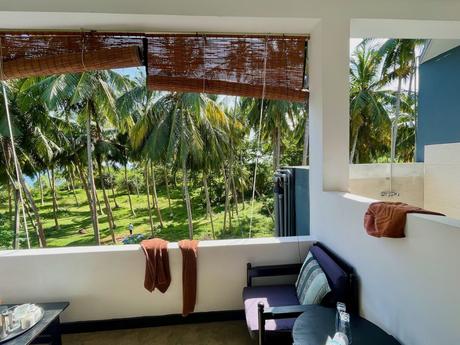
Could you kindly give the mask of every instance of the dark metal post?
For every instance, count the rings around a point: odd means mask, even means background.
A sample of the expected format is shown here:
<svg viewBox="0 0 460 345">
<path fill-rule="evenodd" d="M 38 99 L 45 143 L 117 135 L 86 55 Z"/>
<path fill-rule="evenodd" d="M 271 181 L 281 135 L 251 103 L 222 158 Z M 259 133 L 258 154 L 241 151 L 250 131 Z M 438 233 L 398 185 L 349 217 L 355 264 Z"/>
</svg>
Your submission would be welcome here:
<svg viewBox="0 0 460 345">
<path fill-rule="evenodd" d="M 247 263 L 247 287 L 251 287 L 252 286 L 252 282 L 251 271 L 252 267 L 251 263 Z"/>
<path fill-rule="evenodd" d="M 261 302 L 259 302 L 258 305 L 258 313 L 259 333 L 259 345 L 264 345 L 265 341 L 265 328 L 264 309 L 264 304 Z"/>
</svg>

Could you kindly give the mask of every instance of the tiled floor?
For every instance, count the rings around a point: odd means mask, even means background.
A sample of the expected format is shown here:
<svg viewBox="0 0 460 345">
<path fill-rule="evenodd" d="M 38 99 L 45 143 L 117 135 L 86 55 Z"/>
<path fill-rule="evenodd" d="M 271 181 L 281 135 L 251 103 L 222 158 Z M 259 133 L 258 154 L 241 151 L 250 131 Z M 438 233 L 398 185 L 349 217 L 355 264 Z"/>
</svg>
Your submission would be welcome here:
<svg viewBox="0 0 460 345">
<path fill-rule="evenodd" d="M 243 321 L 231 321 L 227 322 L 221 322 L 185 325 L 158 327 L 112 331 L 63 335 L 63 345 L 253 345 L 257 344 L 257 340 L 252 340 L 249 336 L 246 325 Z"/>
</svg>

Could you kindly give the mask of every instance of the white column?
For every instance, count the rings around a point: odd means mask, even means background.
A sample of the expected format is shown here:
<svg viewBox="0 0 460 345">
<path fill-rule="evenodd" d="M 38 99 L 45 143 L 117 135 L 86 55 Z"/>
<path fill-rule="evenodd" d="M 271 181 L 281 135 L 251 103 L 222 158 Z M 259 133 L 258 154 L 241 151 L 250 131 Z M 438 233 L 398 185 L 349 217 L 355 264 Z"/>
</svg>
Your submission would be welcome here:
<svg viewBox="0 0 460 345">
<path fill-rule="evenodd" d="M 349 167 L 348 169 L 349 151 L 349 46 L 350 20 L 342 18 L 327 18 L 321 20 L 312 33 L 309 44 L 310 108 L 310 152 L 311 156 L 310 165 L 310 176 L 311 204 L 315 204 L 315 197 L 319 197 L 322 191 L 348 191 Z"/>
</svg>

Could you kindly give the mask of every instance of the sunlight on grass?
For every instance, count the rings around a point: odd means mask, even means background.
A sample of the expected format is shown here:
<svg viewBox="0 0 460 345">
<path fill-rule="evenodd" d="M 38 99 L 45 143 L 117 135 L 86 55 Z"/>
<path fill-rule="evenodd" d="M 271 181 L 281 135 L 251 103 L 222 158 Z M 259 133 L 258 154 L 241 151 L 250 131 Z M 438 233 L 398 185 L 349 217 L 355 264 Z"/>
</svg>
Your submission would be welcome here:
<svg viewBox="0 0 460 345">
<path fill-rule="evenodd" d="M 80 206 L 77 206 L 72 193 L 65 190 L 59 191 L 59 221 L 60 229 L 55 229 L 53 216 L 51 195 L 46 195 L 44 207 L 40 205 L 40 201 L 36 199 L 46 234 L 48 246 L 52 247 L 94 245 L 94 240 L 90 214 L 84 190 L 76 190 Z M 152 209 L 154 224 L 156 228 L 154 235 L 170 241 L 177 241 L 188 237 L 188 227 L 186 210 L 180 192 L 174 192 L 171 201 L 171 214 L 168 205 L 168 200 L 164 191 L 159 188 L 158 195 L 160 208 L 162 215 L 164 227 L 160 228 L 159 222 L 156 210 Z M 115 233 L 119 245 L 122 239 L 129 234 L 128 225 L 134 224 L 134 234 L 141 233 L 148 237 L 152 236 L 148 218 L 147 199 L 145 194 L 131 196 L 136 215 L 132 216 L 126 194 L 117 193 L 116 198 L 119 208 L 114 208 L 113 198 L 111 202 L 116 226 Z M 247 238 L 249 234 L 249 225 L 251 212 L 249 199 L 244 204 L 240 203 L 238 209 L 238 216 L 234 207 L 230 229 L 228 215 L 227 217 L 227 230 L 222 232 L 224 220 L 224 211 L 223 206 L 215 207 L 213 216 L 216 239 L 237 238 Z M 193 195 L 192 200 L 194 232 L 194 238 L 202 240 L 212 239 L 212 234 L 210 220 L 206 219 L 205 204 L 198 195 Z M 273 236 L 273 220 L 263 208 L 263 202 L 254 202 L 252 237 L 262 237 Z M 106 215 L 99 217 L 102 244 L 112 244 Z M 30 223 L 29 228 L 33 246 L 37 247 L 37 240 Z M 0 213 L 7 214 L 7 204 L 0 206 Z M 99 200 L 103 200 L 102 194 L 99 190 Z M 21 239 L 25 235 L 21 231 Z M 8 222 L 3 226 L 8 228 Z"/>
</svg>

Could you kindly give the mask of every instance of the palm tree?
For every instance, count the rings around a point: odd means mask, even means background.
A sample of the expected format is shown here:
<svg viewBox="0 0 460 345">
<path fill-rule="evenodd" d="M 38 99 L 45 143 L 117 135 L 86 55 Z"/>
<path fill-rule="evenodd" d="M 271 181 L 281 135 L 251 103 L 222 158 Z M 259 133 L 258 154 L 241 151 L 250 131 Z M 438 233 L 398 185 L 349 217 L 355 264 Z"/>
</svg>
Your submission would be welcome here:
<svg viewBox="0 0 460 345">
<path fill-rule="evenodd" d="M 138 148 L 147 154 L 151 159 L 156 160 L 164 156 L 169 161 L 173 163 L 182 169 L 183 179 L 183 190 L 187 213 L 189 232 L 189 237 L 193 239 L 193 220 L 189 190 L 188 189 L 188 166 L 191 162 L 192 157 L 195 159 L 202 154 L 203 145 L 197 126 L 204 98 L 198 94 L 183 94 L 175 93 L 173 94 L 166 94 L 159 98 L 155 103 L 155 111 L 148 112 L 134 127 L 132 133 L 132 144 L 134 148 Z"/>
<path fill-rule="evenodd" d="M 94 233 L 95 242 L 98 246 L 100 242 L 99 224 L 96 206 L 97 200 L 97 194 L 94 180 L 93 157 L 93 142 L 96 136 L 101 140 L 101 134 L 99 130 L 101 123 L 106 122 L 112 126 L 121 129 L 129 127 L 131 122 L 129 117 L 120 117 L 116 107 L 116 99 L 120 92 L 128 90 L 131 86 L 130 81 L 126 78 L 113 71 L 97 71 L 74 74 L 70 74 L 54 76 L 46 78 L 38 84 L 42 91 L 42 97 L 52 109 L 59 110 L 64 109 L 67 105 L 74 106 L 80 123 L 86 123 L 86 142 L 88 173 L 88 183 L 90 191 L 90 207 Z M 112 217 L 110 205 L 106 203 L 108 218 Z M 114 239 L 114 233 L 113 224 L 109 220 L 109 226 Z"/>
<path fill-rule="evenodd" d="M 157 98 L 156 94 L 147 90 L 145 83 L 142 79 L 134 82 L 132 88 L 121 96 L 117 101 L 118 110 L 123 114 L 133 114 L 134 119 L 137 121 L 130 134 L 131 140 L 131 146 L 138 151 L 140 155 L 150 161 L 151 166 L 145 168 L 145 178 L 147 186 L 148 198 L 150 198 L 150 178 L 152 178 L 152 199 L 153 206 L 156 210 L 160 226 L 163 227 L 163 220 L 158 200 L 156 189 L 155 172 L 153 162 L 161 159 L 158 153 L 161 148 L 151 146 L 145 147 L 141 144 L 145 139 L 145 135 L 147 135 L 154 125 L 155 117 L 154 110 L 155 102 Z M 153 223 L 149 209 L 149 216 L 152 233 L 154 232 Z M 148 208 L 150 209 L 150 200 L 148 200 Z"/>
<path fill-rule="evenodd" d="M 43 169 L 47 162 L 52 161 L 54 156 L 61 150 L 56 143 L 63 138 L 59 133 L 58 127 L 59 122 L 55 122 L 48 117 L 46 110 L 40 102 L 36 102 L 35 95 L 24 92 L 23 88 L 26 82 L 22 81 L 9 82 L 8 88 L 4 85 L 3 91 L 8 93 L 8 97 L 2 98 L 5 100 L 9 99 L 9 107 L 14 115 L 13 119 L 9 121 L 11 125 L 11 132 L 2 140 L 3 156 L 5 159 L 6 170 L 10 176 L 12 175 L 11 158 L 13 159 L 14 170 L 16 170 L 17 181 L 19 185 L 14 184 L 19 192 L 19 196 L 23 213 L 24 222 L 23 226 L 27 231 L 27 225 L 25 217 L 25 212 L 32 210 L 35 219 L 30 221 L 36 230 L 39 244 L 42 247 L 46 246 L 46 241 L 45 234 L 39 213 L 32 195 L 25 181 L 23 170 L 30 176 Z M 18 228 L 18 218 L 16 218 L 16 236 Z M 14 135 L 17 139 L 14 146 L 12 144 Z M 3 104 L 2 110 L 6 110 L 6 104 Z M 16 204 L 16 210 L 20 209 Z M 2 117 L 7 114 L 2 113 Z M 24 199 L 21 193 L 24 193 Z M 11 133 L 15 133 L 12 137 Z"/>
<path fill-rule="evenodd" d="M 264 100 L 263 104 L 264 108 L 262 111 L 262 128 L 258 129 L 261 112 L 262 99 L 257 99 L 247 98 L 243 100 L 242 109 L 247 115 L 250 124 L 256 132 L 262 130 L 261 134 L 262 140 L 270 140 L 273 153 L 273 168 L 274 170 L 278 169 L 280 165 L 282 145 L 282 138 L 285 133 L 291 131 L 290 124 L 296 121 L 294 119 L 302 110 L 303 104 L 284 100 Z"/>
<path fill-rule="evenodd" d="M 208 98 L 199 114 L 199 130 L 203 145 L 206 149 L 206 154 L 201 155 L 194 161 L 194 165 L 198 168 L 202 170 L 202 178 L 205 196 L 207 214 L 210 219 L 212 235 L 214 239 L 216 238 L 213 217 L 213 213 L 208 185 L 208 177 L 212 171 L 218 171 L 222 169 L 224 180 L 226 196 L 225 200 L 224 221 L 223 230 L 225 232 L 227 212 L 230 216 L 229 208 L 229 191 L 232 180 L 232 163 L 233 157 L 232 142 L 238 141 L 237 131 L 242 129 L 239 122 L 231 117 L 212 99 Z M 225 163 L 226 159 L 228 164 L 228 170 L 231 175 L 227 178 Z"/>
<path fill-rule="evenodd" d="M 388 111 L 386 106 L 391 96 L 389 91 L 381 89 L 383 85 L 379 76 L 381 65 L 381 57 L 377 51 L 366 44 L 358 46 L 352 57 L 350 71 L 350 137 L 351 141 L 350 160 L 350 164 L 358 161 L 358 152 L 360 157 L 372 155 L 377 155 L 381 152 L 385 137 L 381 135 L 390 124 Z M 371 141 L 375 145 L 368 146 Z"/>
<path fill-rule="evenodd" d="M 395 159 L 399 117 L 401 116 L 401 108 L 402 88 L 403 82 L 409 81 L 409 94 L 410 94 L 417 66 L 416 61 L 418 48 L 424 44 L 425 40 L 417 39 L 389 39 L 382 45 L 378 51 L 379 56 L 383 58 L 382 75 L 382 79 L 387 82 L 397 81 L 396 100 L 394 108 L 394 117 L 392 122 L 391 135 L 391 164 Z"/>
</svg>

